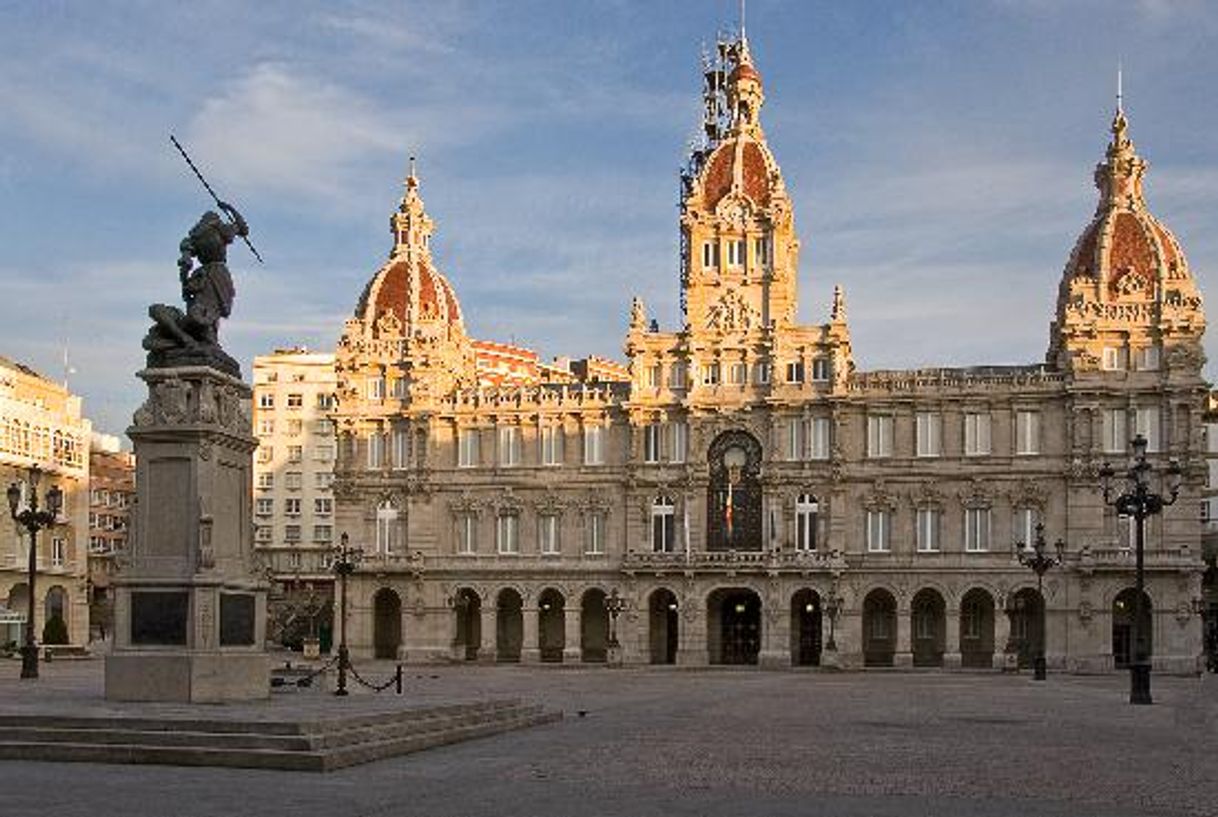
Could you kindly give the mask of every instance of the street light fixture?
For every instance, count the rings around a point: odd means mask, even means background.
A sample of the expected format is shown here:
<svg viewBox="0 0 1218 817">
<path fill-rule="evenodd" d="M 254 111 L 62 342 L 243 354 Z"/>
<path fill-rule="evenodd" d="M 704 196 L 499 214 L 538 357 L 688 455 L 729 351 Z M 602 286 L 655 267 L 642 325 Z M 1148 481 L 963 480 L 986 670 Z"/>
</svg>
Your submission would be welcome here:
<svg viewBox="0 0 1218 817">
<path fill-rule="evenodd" d="M 1136 521 L 1135 595 L 1130 667 L 1131 675 L 1130 703 L 1146 705 L 1153 703 L 1150 688 L 1151 664 L 1145 648 L 1146 633 L 1142 632 L 1142 618 L 1144 614 L 1144 544 L 1146 519 L 1161 512 L 1164 507 L 1174 504 L 1181 488 L 1183 473 L 1177 459 L 1170 460 L 1166 472 L 1169 497 L 1150 491 L 1149 477 L 1156 467 L 1146 461 L 1147 439 L 1139 433 L 1132 442 L 1133 461 L 1122 476 L 1126 482 L 1124 491 L 1113 499 L 1112 479 L 1117 475 L 1111 465 L 1106 463 L 1100 471 L 1104 502 L 1116 509 L 1119 515 L 1133 517 Z"/>
<path fill-rule="evenodd" d="M 1031 568 L 1037 576 L 1037 589 L 1042 611 L 1042 622 L 1044 611 L 1043 576 L 1048 570 L 1063 563 L 1065 552 L 1065 542 L 1060 537 L 1054 544 L 1056 555 L 1046 554 L 1046 543 L 1044 537 L 1044 524 L 1038 522 L 1035 527 L 1035 539 L 1031 546 L 1023 542 L 1015 542 L 1015 554 L 1020 564 Z M 1042 628 L 1034 661 L 1034 679 L 1040 681 L 1046 680 L 1045 635 Z"/>
<path fill-rule="evenodd" d="M 362 549 L 349 546 L 349 538 L 347 532 L 342 532 L 340 539 L 340 545 L 331 549 L 333 569 L 340 579 L 340 642 L 338 648 L 338 672 L 337 687 L 334 694 L 338 696 L 345 696 L 349 694 L 346 687 L 347 673 L 350 668 L 349 654 L 346 639 L 347 605 L 347 577 L 355 571 L 364 554 Z"/>
<path fill-rule="evenodd" d="M 844 601 L 837 593 L 835 589 L 831 589 L 829 592 L 824 604 L 825 612 L 829 618 L 830 626 L 828 641 L 825 647 L 826 651 L 836 652 L 837 648 L 835 637 L 835 630 L 836 620 L 841 610 Z"/>
<path fill-rule="evenodd" d="M 45 496 L 46 509 L 40 510 L 38 504 L 37 489 L 41 476 L 41 471 L 37 467 L 29 469 L 26 481 L 28 488 L 28 502 L 25 508 L 20 508 L 24 492 L 20 482 L 11 483 L 6 493 L 12 519 L 28 531 L 30 538 L 28 557 L 28 592 L 27 623 L 23 645 L 21 649 L 22 661 L 21 678 L 39 678 L 38 651 L 35 638 L 35 586 L 37 562 L 37 531 L 56 525 L 63 505 L 63 491 L 56 485 L 52 485 Z"/>
</svg>

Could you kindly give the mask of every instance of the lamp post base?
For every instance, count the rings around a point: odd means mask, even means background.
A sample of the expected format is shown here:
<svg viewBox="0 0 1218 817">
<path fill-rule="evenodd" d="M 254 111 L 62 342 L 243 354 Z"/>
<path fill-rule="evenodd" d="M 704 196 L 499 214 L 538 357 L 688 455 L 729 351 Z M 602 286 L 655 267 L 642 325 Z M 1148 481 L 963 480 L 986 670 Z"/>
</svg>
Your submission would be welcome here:
<svg viewBox="0 0 1218 817">
<path fill-rule="evenodd" d="M 1153 703 L 1150 686 L 1151 665 L 1147 662 L 1139 661 L 1130 666 L 1131 688 L 1130 703 L 1137 705 L 1149 705 Z"/>
<path fill-rule="evenodd" d="M 36 645 L 26 644 L 21 647 L 22 665 L 20 677 L 23 679 L 36 679 L 39 677 L 38 658 L 38 649 Z"/>
<path fill-rule="evenodd" d="M 1047 679 L 1047 673 L 1046 660 L 1043 655 L 1037 655 L 1034 661 L 1034 680 L 1043 681 Z"/>
</svg>

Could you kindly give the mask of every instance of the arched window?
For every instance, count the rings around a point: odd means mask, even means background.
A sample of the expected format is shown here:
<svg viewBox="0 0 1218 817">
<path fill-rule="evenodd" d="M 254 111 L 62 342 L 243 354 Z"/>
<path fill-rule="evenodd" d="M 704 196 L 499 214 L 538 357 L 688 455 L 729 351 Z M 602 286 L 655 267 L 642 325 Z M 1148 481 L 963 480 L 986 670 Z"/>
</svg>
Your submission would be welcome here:
<svg viewBox="0 0 1218 817">
<path fill-rule="evenodd" d="M 378 554 L 387 554 L 397 552 L 400 548 L 400 535 L 399 512 L 390 500 L 385 500 L 378 507 L 376 513 L 376 548 Z"/>
<path fill-rule="evenodd" d="M 818 501 L 812 494 L 802 494 L 797 497 L 795 508 L 796 532 L 796 539 L 795 546 L 797 551 L 808 552 L 816 550 L 816 533 L 818 510 Z"/>
<path fill-rule="evenodd" d="M 675 549 L 675 517 L 673 500 L 665 496 L 659 496 L 654 499 L 651 509 L 652 543 L 654 552 L 672 553 Z"/>
</svg>

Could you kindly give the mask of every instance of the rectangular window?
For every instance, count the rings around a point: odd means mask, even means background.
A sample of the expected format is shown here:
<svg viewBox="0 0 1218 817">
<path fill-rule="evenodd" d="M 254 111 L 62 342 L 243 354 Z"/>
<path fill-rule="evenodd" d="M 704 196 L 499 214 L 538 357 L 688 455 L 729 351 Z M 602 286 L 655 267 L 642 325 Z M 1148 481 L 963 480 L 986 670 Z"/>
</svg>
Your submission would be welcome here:
<svg viewBox="0 0 1218 817">
<path fill-rule="evenodd" d="M 1126 362 L 1126 349 L 1119 347 L 1104 347 L 1102 354 L 1102 369 L 1109 371 L 1115 371 L 1127 369 Z"/>
<path fill-rule="evenodd" d="M 373 469 L 381 468 L 384 463 L 384 437 L 378 432 L 373 432 L 367 438 L 367 462 L 368 468 Z"/>
<path fill-rule="evenodd" d="M 331 472 L 318 472 L 314 474 L 314 486 L 319 489 L 326 490 L 330 489 L 334 480 L 334 474 Z"/>
<path fill-rule="evenodd" d="M 287 408 L 292 409 L 299 409 L 303 407 L 303 394 L 299 393 L 292 393 L 287 395 Z"/>
<path fill-rule="evenodd" d="M 658 553 L 670 553 L 675 551 L 675 519 L 673 503 L 669 500 L 658 500 L 652 507 L 652 538 L 653 550 Z"/>
<path fill-rule="evenodd" d="M 292 552 L 288 554 L 289 569 L 298 570 L 302 567 L 302 555 L 298 552 Z"/>
<path fill-rule="evenodd" d="M 754 378 L 755 382 L 762 385 L 767 385 L 770 381 L 770 364 L 767 362 L 757 362 L 754 367 Z"/>
<path fill-rule="evenodd" d="M 540 432 L 541 461 L 543 465 L 552 466 L 561 465 L 563 460 L 563 444 L 564 430 L 561 425 L 554 424 L 541 427 Z"/>
<path fill-rule="evenodd" d="M 917 412 L 915 419 L 916 453 L 917 457 L 937 457 L 942 455 L 941 434 L 942 424 L 941 415 L 935 412 Z"/>
<path fill-rule="evenodd" d="M 314 514 L 320 516 L 328 516 L 332 514 L 333 508 L 333 499 L 329 497 L 318 497 L 314 499 Z"/>
<path fill-rule="evenodd" d="M 721 371 L 719 362 L 714 362 L 706 364 L 702 367 L 702 379 L 703 385 L 712 386 L 719 384 Z"/>
<path fill-rule="evenodd" d="M 1135 433 L 1144 437 L 1147 441 L 1147 452 L 1160 452 L 1160 413 L 1158 407 L 1140 407 L 1135 410 Z"/>
<path fill-rule="evenodd" d="M 990 521 L 991 513 L 989 508 L 967 508 L 965 512 L 965 551 L 970 552 L 987 552 L 990 547 Z"/>
<path fill-rule="evenodd" d="M 274 488 L 274 474 L 269 472 L 262 472 L 257 474 L 257 487 L 261 490 L 269 490 Z"/>
<path fill-rule="evenodd" d="M 301 526 L 297 524 L 290 524 L 285 526 L 284 531 L 284 540 L 286 543 L 293 544 L 299 543 L 301 539 Z"/>
<path fill-rule="evenodd" d="M 1128 446 L 1128 413 L 1126 409 L 1105 409 L 1102 416 L 1103 451 L 1107 453 L 1126 453 Z"/>
<path fill-rule="evenodd" d="M 715 241 L 705 241 L 702 246 L 702 268 L 711 269 L 719 267 L 719 244 Z"/>
<path fill-rule="evenodd" d="M 1158 346 L 1148 346 L 1138 350 L 1137 359 L 1138 369 L 1150 371 L 1159 369 L 1159 365 L 1160 358 Z"/>
<path fill-rule="evenodd" d="M 316 402 L 316 407 L 321 410 L 329 410 L 335 407 L 336 401 L 336 396 L 331 393 L 321 393 L 317 395 Z"/>
<path fill-rule="evenodd" d="M 799 461 L 803 459 L 805 450 L 804 433 L 805 429 L 804 418 L 792 417 L 787 420 L 787 460 L 792 461 Z"/>
<path fill-rule="evenodd" d="M 313 542 L 325 544 L 332 541 L 332 526 L 327 525 L 315 525 L 313 528 Z"/>
<path fill-rule="evenodd" d="M 964 414 L 964 452 L 966 456 L 976 456 L 989 454 L 991 450 L 991 418 L 988 413 L 974 412 Z"/>
<path fill-rule="evenodd" d="M 770 263 L 770 242 L 769 235 L 755 238 L 754 245 L 754 249 L 756 261 L 760 266 L 768 266 Z"/>
<path fill-rule="evenodd" d="M 59 567 L 63 566 L 66 560 L 66 540 L 62 537 L 53 537 L 51 542 L 52 546 L 51 551 L 51 562 L 52 566 Z"/>
<path fill-rule="evenodd" d="M 685 422 L 675 421 L 668 424 L 669 426 L 671 441 L 671 462 L 676 463 L 684 463 L 687 455 L 688 439 L 688 427 Z"/>
<path fill-rule="evenodd" d="M 303 421 L 300 419 L 289 419 L 287 422 L 287 434 L 290 436 L 298 436 L 302 433 Z"/>
<path fill-rule="evenodd" d="M 327 445 L 318 445 L 314 450 L 313 460 L 319 462 L 330 462 L 334 460 L 335 450 L 333 445 L 325 444 Z"/>
<path fill-rule="evenodd" d="M 287 490 L 300 490 L 302 486 L 302 472 L 296 471 L 290 471 L 285 473 L 285 486 Z"/>
<path fill-rule="evenodd" d="M 302 446 L 296 445 L 290 445 L 287 449 L 287 459 L 288 463 L 300 463 L 303 458 L 303 450 Z"/>
<path fill-rule="evenodd" d="M 367 378 L 367 396 L 369 400 L 381 400 L 385 395 L 385 378 L 380 376 Z"/>
<path fill-rule="evenodd" d="M 275 419 L 265 418 L 259 420 L 258 427 L 258 435 L 263 436 L 274 435 Z"/>
<path fill-rule="evenodd" d="M 273 498 L 259 497 L 256 501 L 256 514 L 260 516 L 269 516 L 273 514 L 273 510 L 274 502 Z"/>
<path fill-rule="evenodd" d="M 264 544 L 270 542 L 273 537 L 273 531 L 271 527 L 263 525 L 255 527 L 255 541 Z"/>
<path fill-rule="evenodd" d="M 585 554 L 590 555 L 604 555 L 606 514 L 602 512 L 590 512 L 586 518 L 586 531 Z"/>
<path fill-rule="evenodd" d="M 326 436 L 332 435 L 334 432 L 334 427 L 333 422 L 327 419 L 322 419 L 320 420 L 316 420 L 313 424 L 313 433 L 317 435 Z"/>
<path fill-rule="evenodd" d="M 275 406 L 275 395 L 270 392 L 263 392 L 258 395 L 258 409 L 273 409 Z"/>
<path fill-rule="evenodd" d="M 458 467 L 476 467 L 479 462 L 479 431 L 475 429 L 463 429 L 458 432 Z"/>
<path fill-rule="evenodd" d="M 392 434 L 392 464 L 395 469 L 404 469 L 408 467 L 409 461 L 409 449 L 410 435 L 408 429 L 402 428 L 395 428 Z"/>
<path fill-rule="evenodd" d="M 813 359 L 812 366 L 812 380 L 818 382 L 825 382 L 831 380 L 831 359 L 818 357 Z"/>
<path fill-rule="evenodd" d="M 872 415 L 867 417 L 867 451 L 868 457 L 888 457 L 892 455 L 893 426 L 893 417 L 889 415 Z"/>
<path fill-rule="evenodd" d="M 825 417 L 811 418 L 811 460 L 825 460 L 830 457 L 831 445 L 830 419 Z"/>
<path fill-rule="evenodd" d="M 503 514 L 497 517 L 496 534 L 496 546 L 499 554 L 515 554 L 519 553 L 518 538 L 518 516 L 514 514 Z"/>
<path fill-rule="evenodd" d="M 736 239 L 732 239 L 727 242 L 727 251 L 728 249 L 727 264 L 730 267 L 738 267 L 744 265 L 745 245 L 744 240 Z"/>
<path fill-rule="evenodd" d="M 264 446 L 260 445 L 257 452 L 257 462 L 265 464 L 270 462 L 273 458 L 273 446 L 267 445 Z"/>
<path fill-rule="evenodd" d="M 498 429 L 498 462 L 501 467 L 512 467 L 520 464 L 520 429 L 516 426 L 503 426 Z"/>
<path fill-rule="evenodd" d="M 603 447 L 604 427 L 599 425 L 587 425 L 584 429 L 584 465 L 603 465 Z"/>
<path fill-rule="evenodd" d="M 1016 411 L 1016 455 L 1031 455 L 1038 454 L 1040 450 L 1040 431 L 1039 412 L 1026 410 Z"/>
<path fill-rule="evenodd" d="M 816 527 L 818 511 L 818 504 L 810 497 L 802 496 L 797 500 L 795 509 L 796 539 L 795 546 L 797 551 L 804 552 L 816 551 Z"/>
<path fill-rule="evenodd" d="M 464 554 L 474 554 L 477 550 L 477 516 L 473 513 L 468 512 L 457 515 L 457 528 L 458 552 Z"/>
<path fill-rule="evenodd" d="M 883 509 L 866 511 L 866 544 L 868 552 L 890 552 L 890 544 L 891 510 Z"/>
<path fill-rule="evenodd" d="M 560 554 L 559 537 L 559 516 L 552 514 L 544 514 L 538 517 L 539 550 L 542 555 L 556 555 Z"/>
<path fill-rule="evenodd" d="M 649 388 L 659 388 L 662 382 L 662 366 L 659 364 L 653 364 L 647 367 L 647 372 L 646 383 Z"/>
<path fill-rule="evenodd" d="M 284 511 L 287 516 L 299 516 L 301 512 L 301 499 L 293 497 L 284 500 Z"/>
<path fill-rule="evenodd" d="M 1036 533 L 1036 526 L 1039 516 L 1035 508 L 1020 508 L 1015 511 L 1013 523 L 1013 538 L 1016 543 L 1022 543 L 1024 549 L 1033 549 Z"/>
<path fill-rule="evenodd" d="M 916 512 L 916 543 L 917 551 L 923 553 L 938 552 L 940 548 L 940 533 L 941 511 L 936 508 L 919 508 Z"/>
<path fill-rule="evenodd" d="M 686 365 L 680 362 L 676 362 L 670 365 L 669 380 L 669 388 L 674 389 L 683 389 L 687 387 Z"/>
<path fill-rule="evenodd" d="M 391 381 L 390 393 L 393 398 L 398 399 L 405 399 L 408 395 L 408 387 L 409 381 L 405 378 L 398 378 Z"/>
<path fill-rule="evenodd" d="M 786 381 L 789 383 L 802 383 L 804 379 L 804 365 L 802 361 L 793 361 L 787 363 L 786 370 Z"/>
<path fill-rule="evenodd" d="M 747 383 L 747 364 L 743 363 L 732 363 L 729 372 L 730 382 L 735 385 L 741 385 Z"/>
<path fill-rule="evenodd" d="M 662 437 L 661 426 L 659 423 L 649 423 L 643 427 L 643 458 L 645 463 L 656 463 L 660 461 L 661 441 Z"/>
</svg>

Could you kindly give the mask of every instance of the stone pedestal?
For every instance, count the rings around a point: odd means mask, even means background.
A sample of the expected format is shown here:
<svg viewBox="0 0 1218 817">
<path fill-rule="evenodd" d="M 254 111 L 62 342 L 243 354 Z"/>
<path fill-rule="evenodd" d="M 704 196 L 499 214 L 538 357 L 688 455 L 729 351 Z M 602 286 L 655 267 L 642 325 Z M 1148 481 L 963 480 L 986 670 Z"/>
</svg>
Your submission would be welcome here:
<svg viewBox="0 0 1218 817">
<path fill-rule="evenodd" d="M 250 430 L 250 388 L 238 378 L 204 366 L 147 369 L 138 374 L 148 384 L 149 396 L 129 430 L 136 456 L 136 496 L 130 540 L 120 572 L 115 580 L 115 627 L 113 652 L 106 657 L 105 692 L 107 699 L 130 701 L 217 702 L 268 698 L 269 664 L 264 645 L 266 626 L 266 582 L 254 557 L 252 537 L 252 453 L 258 445 Z"/>
<path fill-rule="evenodd" d="M 612 644 L 607 647 L 606 663 L 610 668 L 620 668 L 623 664 L 623 648 L 618 644 Z"/>
</svg>

